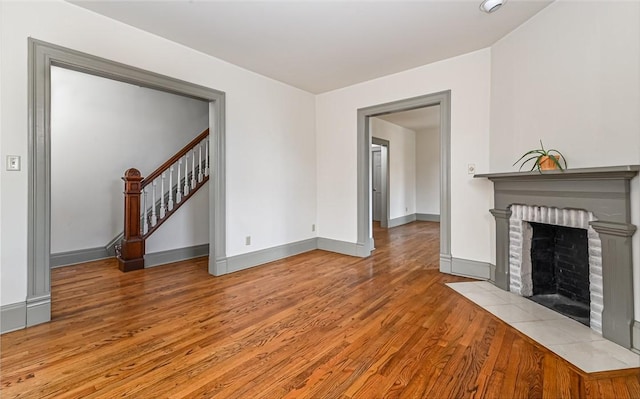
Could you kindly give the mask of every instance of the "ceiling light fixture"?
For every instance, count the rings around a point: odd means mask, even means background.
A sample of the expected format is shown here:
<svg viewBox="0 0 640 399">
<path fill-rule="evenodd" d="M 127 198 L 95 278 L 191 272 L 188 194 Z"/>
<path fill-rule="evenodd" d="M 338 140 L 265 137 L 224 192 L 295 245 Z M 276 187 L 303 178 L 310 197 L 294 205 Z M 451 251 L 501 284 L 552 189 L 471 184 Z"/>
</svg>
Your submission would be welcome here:
<svg viewBox="0 0 640 399">
<path fill-rule="evenodd" d="M 488 13 L 490 13 L 494 12 L 500 8 L 506 1 L 507 0 L 483 0 L 479 7 L 481 11 Z"/>
</svg>

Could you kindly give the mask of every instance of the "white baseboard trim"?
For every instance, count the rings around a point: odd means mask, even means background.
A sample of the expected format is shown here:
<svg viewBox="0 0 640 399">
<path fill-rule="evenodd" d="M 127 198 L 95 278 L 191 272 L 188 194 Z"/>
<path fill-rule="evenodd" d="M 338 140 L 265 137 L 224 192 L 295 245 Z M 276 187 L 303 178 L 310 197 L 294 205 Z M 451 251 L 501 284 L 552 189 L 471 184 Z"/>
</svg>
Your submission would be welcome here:
<svg viewBox="0 0 640 399">
<path fill-rule="evenodd" d="M 92 248 L 56 253 L 52 253 L 50 256 L 50 267 L 53 268 L 65 266 L 113 257 L 113 255 L 110 255 L 105 247 L 95 247 L 97 248 Z"/>
<path fill-rule="evenodd" d="M 19 303 L 4 305 L 0 307 L 0 333 L 5 333 L 25 328 L 27 317 L 26 303 L 24 302 Z"/>
<path fill-rule="evenodd" d="M 151 253 L 144 254 L 145 268 L 153 267 L 175 262 L 201 257 L 209 255 L 209 244 L 203 244 L 194 246 Z"/>
<path fill-rule="evenodd" d="M 486 262 L 482 262 L 471 260 L 456 258 L 451 258 L 451 274 L 474 278 L 484 280 L 490 279 L 490 264 Z"/>
<path fill-rule="evenodd" d="M 411 215 L 407 215 L 392 219 L 391 218 L 388 222 L 388 228 L 391 228 L 410 223 L 414 221 L 416 221 L 416 214 L 409 214 Z"/>
<path fill-rule="evenodd" d="M 270 262 L 278 260 L 291 256 L 317 249 L 317 238 L 309 239 L 282 245 L 257 251 L 229 257 L 226 260 L 226 273 L 223 274 L 235 272 L 257 266 Z"/>
<path fill-rule="evenodd" d="M 434 214 L 430 214 L 416 213 L 416 220 L 421 221 L 440 222 L 440 215 Z"/>
</svg>

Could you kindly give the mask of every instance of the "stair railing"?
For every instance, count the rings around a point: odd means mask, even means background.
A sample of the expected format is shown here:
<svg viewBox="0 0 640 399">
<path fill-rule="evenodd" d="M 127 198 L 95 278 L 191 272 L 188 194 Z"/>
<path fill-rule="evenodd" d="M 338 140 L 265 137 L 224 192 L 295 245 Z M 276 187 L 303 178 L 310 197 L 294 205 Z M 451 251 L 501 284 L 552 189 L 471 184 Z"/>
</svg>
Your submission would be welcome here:
<svg viewBox="0 0 640 399">
<path fill-rule="evenodd" d="M 144 269 L 145 240 L 154 232 L 209 179 L 209 128 L 198 136 L 144 179 L 136 168 L 131 168 L 124 172 L 124 237 L 120 245 L 116 247 L 116 254 L 121 271 Z"/>
</svg>

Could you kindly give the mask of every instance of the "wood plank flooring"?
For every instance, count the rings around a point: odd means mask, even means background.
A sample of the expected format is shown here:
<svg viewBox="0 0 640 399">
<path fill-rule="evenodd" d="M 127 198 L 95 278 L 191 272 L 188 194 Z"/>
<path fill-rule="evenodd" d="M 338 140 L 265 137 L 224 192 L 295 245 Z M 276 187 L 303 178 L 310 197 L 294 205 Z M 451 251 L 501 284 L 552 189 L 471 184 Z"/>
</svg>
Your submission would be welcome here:
<svg viewBox="0 0 640 399">
<path fill-rule="evenodd" d="M 443 284 L 467 279 L 438 273 L 438 224 L 427 222 L 417 222 L 387 230 L 375 229 L 377 249 L 370 258 L 360 259 L 317 250 L 274 263 L 220 277 L 208 276 L 206 258 L 127 273 L 119 272 L 114 259 L 56 269 L 52 271 L 53 322 L 1 336 L 1 398 L 10 398 L 512 398 L 640 398 L 640 369 L 587 376 L 448 288 Z"/>
</svg>

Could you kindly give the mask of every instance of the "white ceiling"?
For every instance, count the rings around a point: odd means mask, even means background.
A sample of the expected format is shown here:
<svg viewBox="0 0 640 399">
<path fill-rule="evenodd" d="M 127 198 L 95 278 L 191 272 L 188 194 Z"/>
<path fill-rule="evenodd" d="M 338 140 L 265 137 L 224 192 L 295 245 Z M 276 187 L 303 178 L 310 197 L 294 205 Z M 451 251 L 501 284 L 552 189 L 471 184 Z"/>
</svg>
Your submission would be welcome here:
<svg viewBox="0 0 640 399">
<path fill-rule="evenodd" d="M 376 117 L 417 132 L 425 129 L 438 127 L 440 124 L 440 106 L 430 106 L 408 111 L 398 112 Z"/>
<path fill-rule="evenodd" d="M 488 47 L 524 22 L 552 2 L 547 0 L 510 0 L 497 12 L 488 15 L 479 10 L 480 0 L 374 1 L 317 1 L 309 0 L 287 1 L 136 0 L 70 0 L 74 4 L 147 31 L 250 70 L 313 93 L 322 93 Z"/>
</svg>

